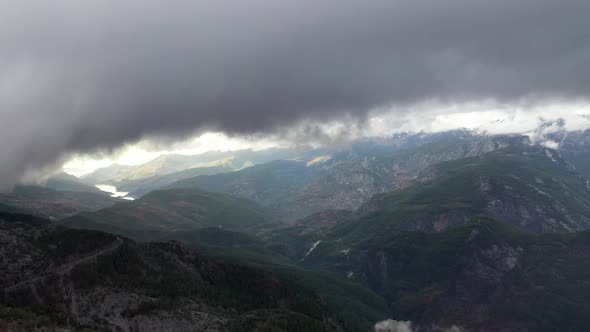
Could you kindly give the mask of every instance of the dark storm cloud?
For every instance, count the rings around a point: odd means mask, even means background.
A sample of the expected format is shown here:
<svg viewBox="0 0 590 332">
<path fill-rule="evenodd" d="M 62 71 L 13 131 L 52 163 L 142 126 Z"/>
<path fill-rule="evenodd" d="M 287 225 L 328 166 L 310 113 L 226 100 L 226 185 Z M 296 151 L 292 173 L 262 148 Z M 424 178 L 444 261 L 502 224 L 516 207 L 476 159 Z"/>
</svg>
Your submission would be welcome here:
<svg viewBox="0 0 590 332">
<path fill-rule="evenodd" d="M 120 1 L 98 0 L 14 1 L 0 0 L 0 110 L 1 130 L 0 185 L 13 184 L 26 170 L 51 163 L 66 153 L 115 146 L 149 135 L 183 136 L 196 129 L 215 128 L 232 134 L 271 132 L 304 119 L 326 120 L 342 116 L 362 118 L 369 109 L 390 104 L 408 105 L 427 100 L 462 102 L 489 98 L 507 102 L 524 98 L 585 98 L 590 91 L 590 2 L 586 0 L 503 0 L 487 1 L 465 0 L 322 0 L 266 0 Z"/>
</svg>

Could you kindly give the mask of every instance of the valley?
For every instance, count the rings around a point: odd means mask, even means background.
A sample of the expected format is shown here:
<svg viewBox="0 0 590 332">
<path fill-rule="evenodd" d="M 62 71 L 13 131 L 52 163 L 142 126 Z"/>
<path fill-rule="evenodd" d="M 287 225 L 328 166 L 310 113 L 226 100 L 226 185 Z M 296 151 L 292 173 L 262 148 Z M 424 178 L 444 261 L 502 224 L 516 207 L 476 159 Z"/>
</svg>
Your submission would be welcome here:
<svg viewBox="0 0 590 332">
<path fill-rule="evenodd" d="M 590 332 L 590 19 L 590 0 L 428 0 L 358 1 L 246 0 L 148 1 L 0 0 L 0 332 Z"/>
<path fill-rule="evenodd" d="M 26 204 L 5 199 L 0 224 L 3 266 L 10 268 L 4 278 L 2 304 L 43 320 L 49 328 L 72 324 L 81 328 L 132 331 L 150 330 L 155 326 L 182 330 L 194 325 L 205 331 L 236 331 L 246 326 L 252 331 L 265 326 L 273 331 L 370 331 L 379 320 L 411 321 L 413 328 L 422 332 L 455 327 L 470 331 L 514 330 L 551 331 L 556 325 L 576 331 L 585 326 L 590 268 L 585 262 L 590 258 L 590 187 L 585 176 L 578 171 L 584 150 L 577 152 L 573 166 L 570 150 L 566 153 L 531 143 L 524 135 L 483 136 L 469 131 L 454 131 L 427 135 L 402 134 L 386 138 L 361 139 L 344 150 L 308 150 L 301 154 L 287 154 L 291 159 L 268 160 L 268 155 L 239 169 L 199 167 L 180 170 L 167 167 L 160 176 L 157 167 L 140 179 L 125 179 L 121 172 L 99 170 L 83 179 L 61 176 L 42 187 L 15 190 Z M 46 206 L 34 202 L 40 199 L 56 201 L 78 189 L 77 201 L 84 195 L 98 195 L 111 202 L 102 206 L 80 206 L 81 210 L 46 221 Z M 109 173 L 116 177 L 99 179 L 138 194 L 136 200 L 124 200 L 96 190 L 90 180 Z M 27 320 L 16 314 L 0 318 L 5 326 L 22 326 Z M 260 286 L 269 297 L 260 299 Z M 141 188 L 155 188 L 143 195 Z"/>
</svg>

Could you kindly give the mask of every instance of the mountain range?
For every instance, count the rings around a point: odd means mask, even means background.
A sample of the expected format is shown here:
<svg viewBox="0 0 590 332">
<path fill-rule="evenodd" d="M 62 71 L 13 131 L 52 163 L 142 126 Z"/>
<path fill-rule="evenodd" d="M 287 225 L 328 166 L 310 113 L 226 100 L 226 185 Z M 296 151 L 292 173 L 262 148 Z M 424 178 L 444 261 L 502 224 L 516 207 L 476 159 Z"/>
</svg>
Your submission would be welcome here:
<svg viewBox="0 0 590 332">
<path fill-rule="evenodd" d="M 68 328 L 122 331 L 179 330 L 238 331 L 372 331 L 377 322 L 410 322 L 415 331 L 584 331 L 588 326 L 585 316 L 590 309 L 590 183 L 587 178 L 590 167 L 589 132 L 561 132 L 539 135 L 489 135 L 463 130 L 429 134 L 421 133 L 359 139 L 344 147 L 314 149 L 222 152 L 189 157 L 170 155 L 141 166 L 111 166 L 79 179 L 63 173 L 38 186 L 20 186 L 0 199 L 0 239 L 5 275 L 0 279 L 4 292 L 0 302 L 0 326 L 27 330 L 32 324 L 53 332 Z M 114 185 L 138 199 L 124 202 L 95 189 L 98 182 Z M 71 196 L 67 213 L 56 207 Z"/>
</svg>

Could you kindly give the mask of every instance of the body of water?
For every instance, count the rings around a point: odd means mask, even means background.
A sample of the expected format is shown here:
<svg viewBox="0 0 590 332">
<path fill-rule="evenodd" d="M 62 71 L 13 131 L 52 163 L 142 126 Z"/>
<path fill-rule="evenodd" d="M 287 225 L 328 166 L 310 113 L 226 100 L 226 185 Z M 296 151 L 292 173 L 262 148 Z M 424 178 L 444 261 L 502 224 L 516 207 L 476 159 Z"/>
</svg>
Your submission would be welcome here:
<svg viewBox="0 0 590 332">
<path fill-rule="evenodd" d="M 99 184 L 101 185 L 95 185 L 95 187 L 102 191 L 107 192 L 111 194 L 111 197 L 117 197 L 122 198 L 128 200 L 134 200 L 134 198 L 129 196 L 127 196 L 129 192 L 123 192 L 117 191 L 117 189 L 115 186 L 103 184 Z"/>
</svg>

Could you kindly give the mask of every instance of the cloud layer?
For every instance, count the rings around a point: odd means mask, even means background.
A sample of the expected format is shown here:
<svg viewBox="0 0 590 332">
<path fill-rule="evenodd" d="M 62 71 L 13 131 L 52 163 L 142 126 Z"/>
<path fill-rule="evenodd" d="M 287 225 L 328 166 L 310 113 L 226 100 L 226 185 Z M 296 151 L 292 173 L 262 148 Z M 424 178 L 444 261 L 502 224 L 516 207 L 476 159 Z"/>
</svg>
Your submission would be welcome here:
<svg viewBox="0 0 590 332">
<path fill-rule="evenodd" d="M 587 18 L 590 2 L 584 0 L 502 0 L 494 1 L 448 0 L 303 1 L 295 0 L 166 1 L 58 0 L 50 2 L 0 0 L 0 139 L 0 187 L 9 186 L 28 170 L 48 165 L 68 153 L 113 147 L 151 135 L 179 137 L 201 129 L 216 129 L 230 134 L 275 133 L 303 120 L 363 119 L 369 110 L 390 105 L 407 106 L 426 101 L 462 103 L 490 99 L 508 103 L 525 99 L 546 100 L 578 100 L 590 95 L 590 24 Z"/>
</svg>

